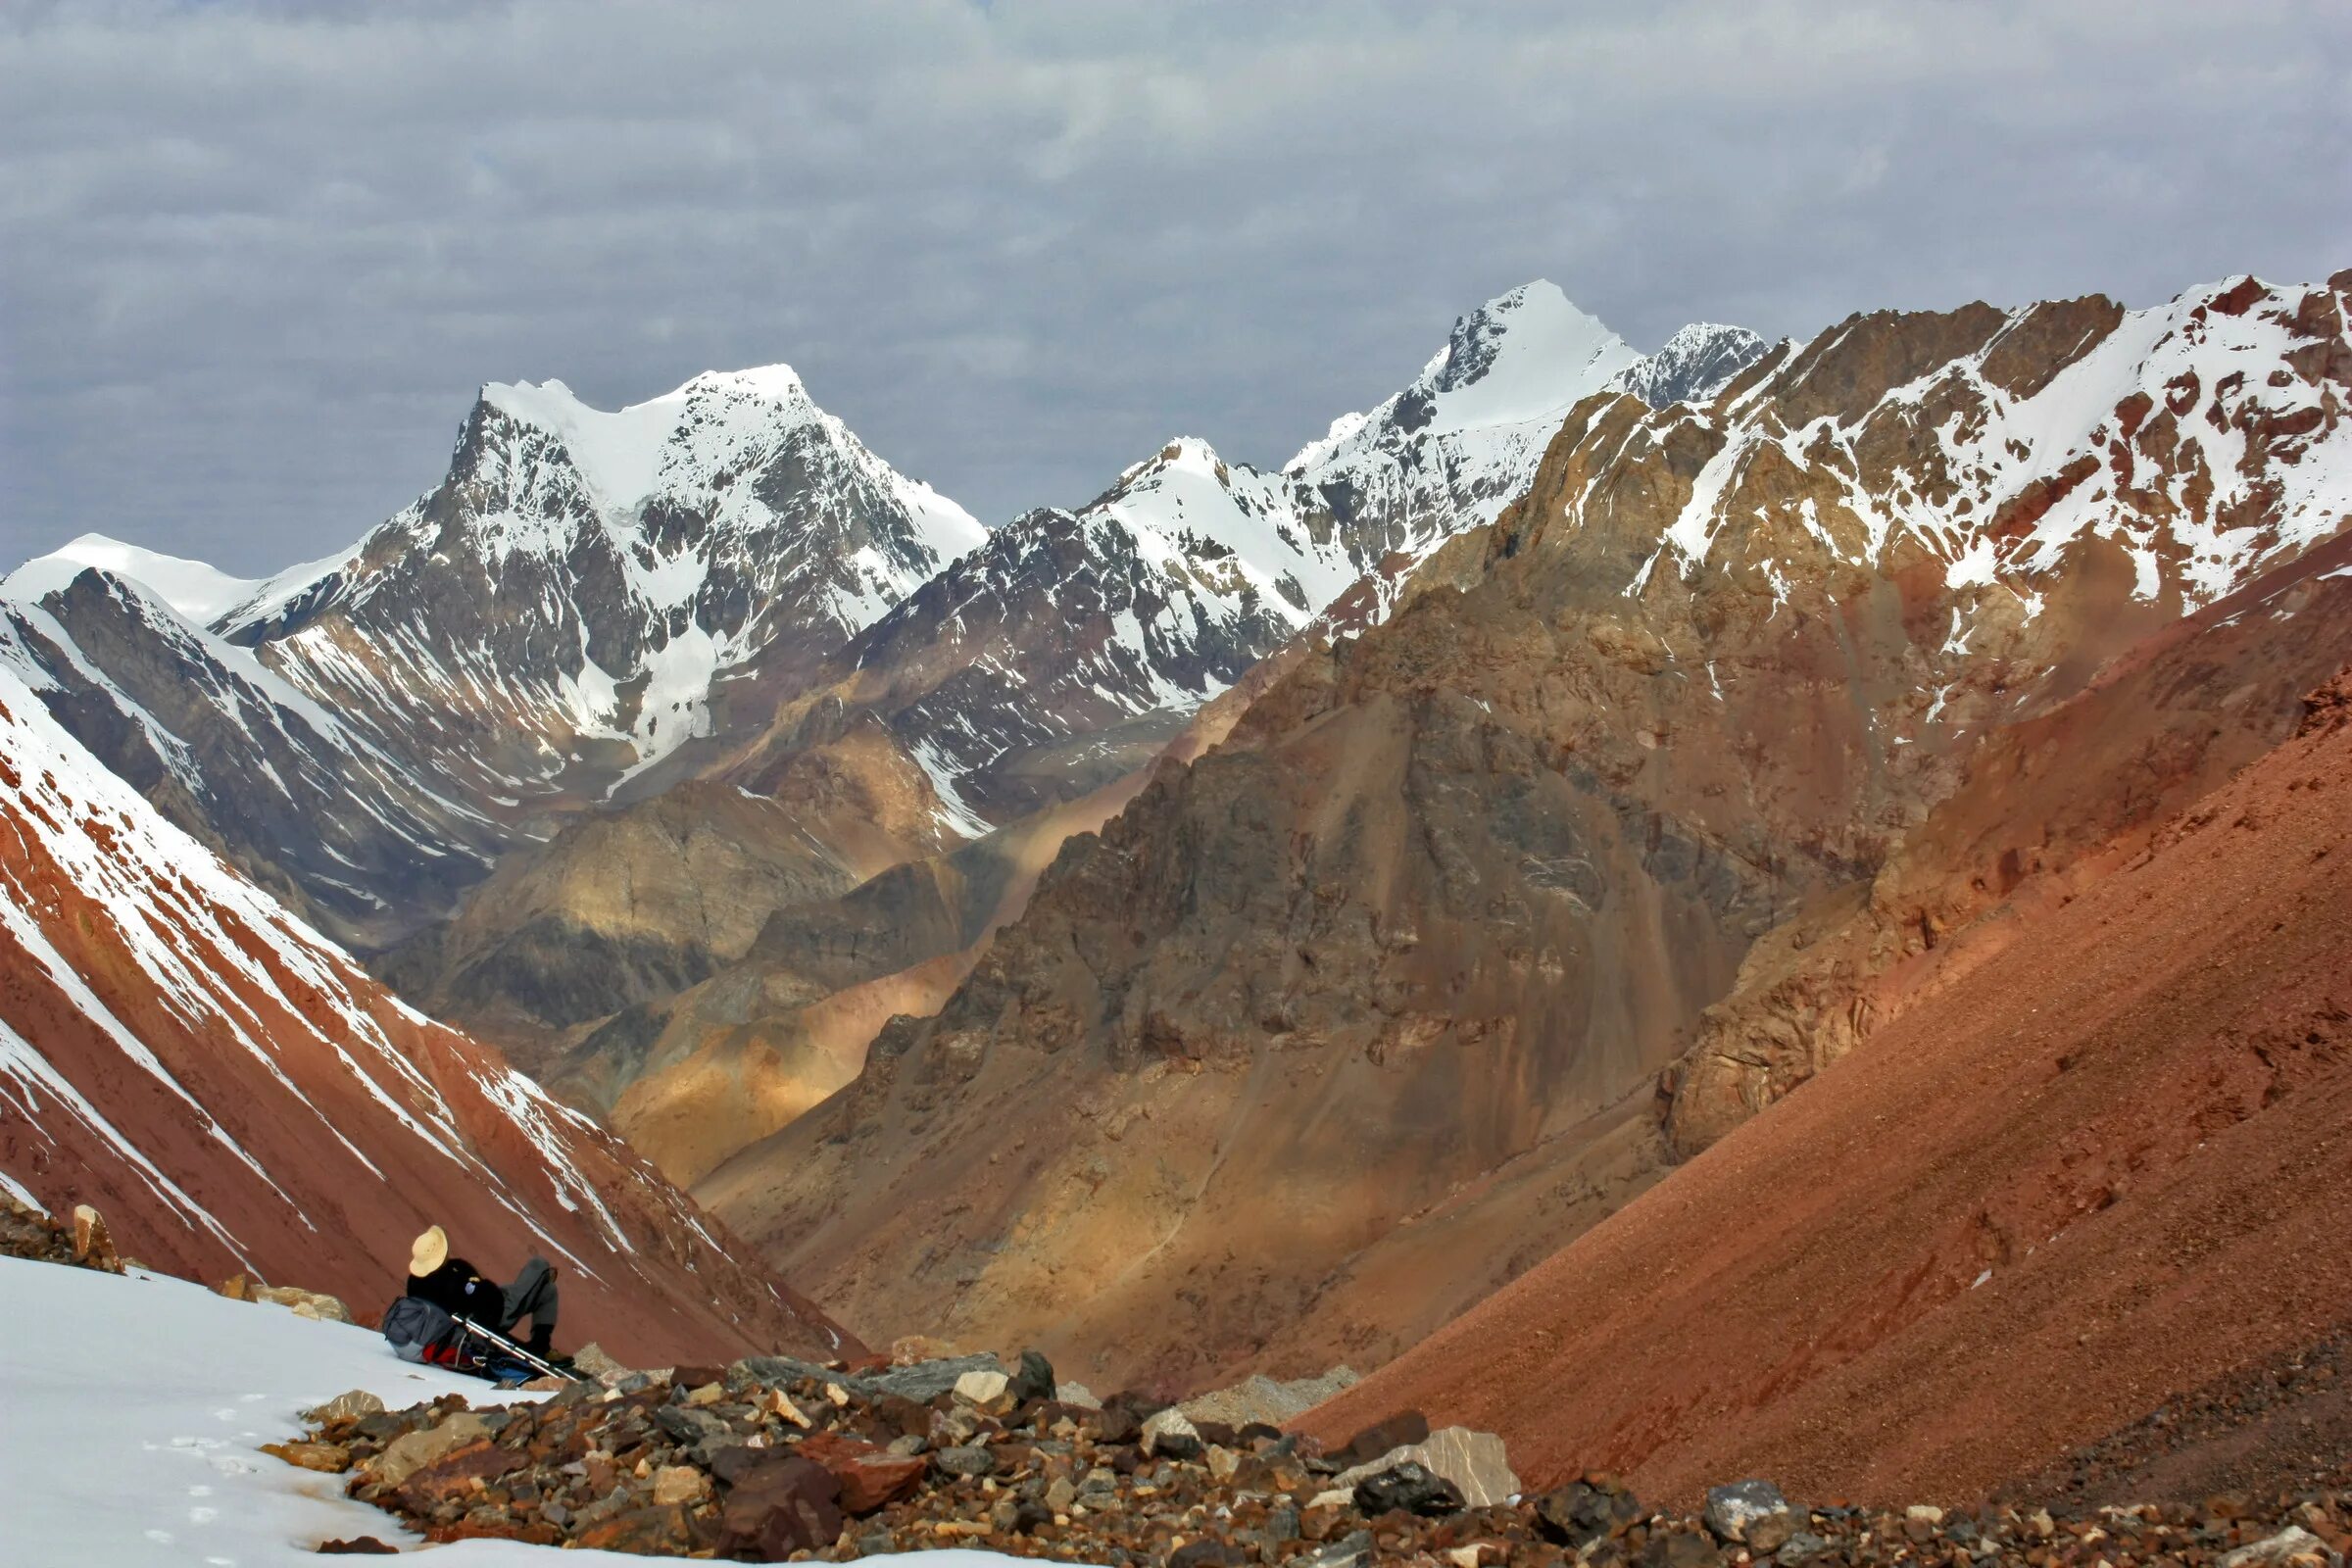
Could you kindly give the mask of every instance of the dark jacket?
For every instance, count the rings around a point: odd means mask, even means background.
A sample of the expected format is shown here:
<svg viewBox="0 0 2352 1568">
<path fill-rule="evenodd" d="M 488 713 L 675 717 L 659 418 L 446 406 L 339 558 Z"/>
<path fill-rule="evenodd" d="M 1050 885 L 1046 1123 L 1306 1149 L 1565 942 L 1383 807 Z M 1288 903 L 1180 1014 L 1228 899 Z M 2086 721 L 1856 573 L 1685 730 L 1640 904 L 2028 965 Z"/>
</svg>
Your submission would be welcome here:
<svg viewBox="0 0 2352 1568">
<path fill-rule="evenodd" d="M 486 1279 L 467 1261 L 453 1254 L 437 1269 L 424 1276 L 409 1276 L 406 1294 L 430 1301 L 449 1313 L 453 1318 L 469 1319 L 493 1328 L 502 1320 L 503 1295 L 501 1286 Z"/>
</svg>

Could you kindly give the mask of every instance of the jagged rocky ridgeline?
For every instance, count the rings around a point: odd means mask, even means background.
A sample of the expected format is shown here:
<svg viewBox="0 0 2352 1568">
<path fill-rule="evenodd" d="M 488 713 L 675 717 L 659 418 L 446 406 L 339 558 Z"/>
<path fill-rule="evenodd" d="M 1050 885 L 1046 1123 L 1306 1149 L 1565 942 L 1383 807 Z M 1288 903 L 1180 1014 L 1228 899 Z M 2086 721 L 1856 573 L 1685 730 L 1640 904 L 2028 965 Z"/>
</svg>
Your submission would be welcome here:
<svg viewBox="0 0 2352 1568">
<path fill-rule="evenodd" d="M 1714 1487 L 1696 1511 L 1649 1509 L 1610 1477 L 1588 1475 L 1524 1495 L 1494 1441 L 1393 1443 L 1427 1427 L 1406 1416 L 1332 1454 L 1269 1425 L 1199 1425 L 1134 1396 L 1074 1403 L 1034 1351 L 1010 1368 L 986 1358 L 855 1369 L 767 1358 L 564 1385 L 542 1403 L 473 1410 L 458 1397 L 393 1412 L 368 1395 L 347 1396 L 316 1413 L 310 1439 L 270 1449 L 288 1462 L 330 1474 L 434 1542 L 488 1538 L 666 1556 L 710 1555 L 737 1560 L 840 1560 L 955 1545 L 1115 1568 L 1532 1568 L 1554 1564 L 1670 1568 L 1921 1563 L 2172 1563 L 2229 1568 L 2337 1568 L 2352 1537 L 2352 1500 L 2341 1462 L 2290 1493 L 2103 1509 L 2062 1518 L 2037 1505 L 1863 1507 L 1794 1503 L 1761 1480 Z"/>
</svg>

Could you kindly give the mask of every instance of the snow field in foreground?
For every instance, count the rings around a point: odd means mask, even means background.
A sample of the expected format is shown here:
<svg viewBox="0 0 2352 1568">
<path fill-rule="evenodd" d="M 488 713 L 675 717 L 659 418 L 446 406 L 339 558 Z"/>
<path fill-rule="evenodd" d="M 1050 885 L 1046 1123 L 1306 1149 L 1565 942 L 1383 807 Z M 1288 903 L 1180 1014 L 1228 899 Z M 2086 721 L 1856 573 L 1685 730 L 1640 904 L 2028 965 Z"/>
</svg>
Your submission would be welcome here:
<svg viewBox="0 0 2352 1568">
<path fill-rule="evenodd" d="M 369 1389 L 394 1409 L 457 1391 L 478 1405 L 493 1392 L 487 1384 L 399 1362 L 374 1331 L 302 1319 L 281 1308 L 227 1300 L 194 1284 L 151 1275 L 121 1276 L 0 1257 L 0 1560 L 26 1568 L 150 1568 L 186 1563 L 227 1568 L 315 1565 L 320 1540 L 370 1535 L 451 1568 L 592 1562 L 644 1564 L 646 1558 L 478 1541 L 430 1547 L 399 1529 L 390 1515 L 342 1495 L 343 1478 L 301 1470 L 258 1451 L 260 1444 L 301 1437 L 300 1412 L 353 1388 Z M 958 1549 L 924 1554 L 925 1568 L 989 1568 L 1011 1560 L 992 1553 Z"/>
</svg>

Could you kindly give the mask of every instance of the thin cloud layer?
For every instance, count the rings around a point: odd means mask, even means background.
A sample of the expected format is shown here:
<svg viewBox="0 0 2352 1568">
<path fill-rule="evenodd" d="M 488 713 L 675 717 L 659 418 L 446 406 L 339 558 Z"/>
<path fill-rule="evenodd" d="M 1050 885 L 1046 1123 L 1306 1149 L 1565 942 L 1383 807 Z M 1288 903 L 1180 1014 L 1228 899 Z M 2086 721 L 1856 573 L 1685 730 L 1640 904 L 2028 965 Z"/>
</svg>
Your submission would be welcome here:
<svg viewBox="0 0 2352 1568">
<path fill-rule="evenodd" d="M 57 3 L 11 11 L 0 29 L 0 556 L 12 562 L 91 528 L 252 573 L 341 545 L 432 482 L 476 383 L 556 376 L 607 407 L 660 393 L 701 369 L 786 361 L 882 455 L 995 521 L 1034 504 L 1080 502 L 1175 432 L 1203 434 L 1234 459 L 1267 464 L 1406 380 L 1462 309 L 1542 274 L 1643 347 L 1693 318 L 1804 336 L 1854 309 L 2107 291 L 2140 303 L 2237 270 L 2304 279 L 2352 264 L 2352 12 L 2338 5 L 1826 3 L 1699 6 L 1103 5 L 1092 0 L 871 0 L 859 5 L 513 3 L 504 7 Z"/>
</svg>

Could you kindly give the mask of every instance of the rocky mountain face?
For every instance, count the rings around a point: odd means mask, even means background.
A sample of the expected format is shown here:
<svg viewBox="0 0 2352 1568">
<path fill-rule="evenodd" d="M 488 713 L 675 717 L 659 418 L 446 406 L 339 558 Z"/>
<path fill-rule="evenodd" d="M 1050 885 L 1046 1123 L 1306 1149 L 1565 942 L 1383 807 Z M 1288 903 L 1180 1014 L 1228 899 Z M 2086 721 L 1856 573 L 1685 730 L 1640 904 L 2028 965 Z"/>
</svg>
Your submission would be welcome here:
<svg viewBox="0 0 2352 1568">
<path fill-rule="evenodd" d="M 1368 413 L 1348 414 L 1273 474 L 1224 460 L 1203 441 L 1182 436 L 1132 467 L 1077 514 L 1046 509 L 1016 519 L 844 646 L 823 671 L 824 690 L 883 716 L 977 823 L 1000 824 L 1050 801 L 1079 796 L 1139 765 L 1202 703 L 1350 594 L 1367 599 L 1366 622 L 1384 613 L 1396 581 L 1443 540 L 1489 521 L 1528 484 L 1544 442 L 1575 403 L 1595 390 L 1639 380 L 1652 392 L 1719 384 L 1762 353 L 1762 341 L 1732 328 L 1687 327 L 1658 356 L 1642 357 L 1543 281 L 1495 299 L 1457 321 L 1447 341 L 1410 385 Z"/>
<path fill-rule="evenodd" d="M 1534 284 L 1468 315 L 1411 386 L 1271 474 L 1226 461 L 1198 439 L 1173 440 L 1079 512 L 1037 511 L 998 529 L 805 674 L 770 680 L 764 653 L 737 680 L 806 690 L 781 704 L 766 735 L 707 766 L 706 778 L 767 799 L 846 723 L 874 725 L 868 770 L 921 771 L 936 795 L 938 833 L 973 839 L 1004 826 L 1015 850 L 975 850 L 987 864 L 1033 861 L 1038 824 L 1095 826 L 1085 802 L 1121 788 L 1210 700 L 1338 604 L 1351 625 L 1377 621 L 1411 564 L 1442 540 L 1488 519 L 1524 480 L 1546 433 L 1578 399 L 1650 364 L 1545 284 Z M 628 804 L 514 857 L 450 928 L 413 941 L 386 969 L 415 997 L 540 1062 L 558 1048 L 587 1054 L 552 1071 L 599 1109 L 619 1110 L 621 1099 L 673 1121 L 666 1092 L 632 1094 L 630 1073 L 702 1049 L 676 1032 L 710 1001 L 667 1003 L 748 956 L 750 935 L 770 912 L 801 932 L 846 914 L 833 901 L 849 889 L 759 877 L 698 878 L 691 894 L 638 899 L 646 867 L 606 848 L 618 837 L 650 845 L 681 841 L 698 808 L 659 798 Z M 723 980 L 722 1036 L 747 1026 L 800 1042 L 796 1018 L 819 1016 L 827 1048 L 789 1093 L 730 1102 L 805 1106 L 815 1084 L 834 1088 L 893 1004 L 934 1006 L 973 933 L 955 921 L 933 927 L 946 946 L 907 951 L 905 977 L 863 970 L 840 982 L 860 992 L 840 1002 L 806 966 Z M 808 856 L 798 814 L 730 821 L 742 858 L 762 862 Z M 722 1123 L 773 1130 L 775 1111 Z M 1706 362 L 1721 371 L 1741 353 L 1732 342 Z M 619 956 L 614 941 L 645 948 L 642 957 Z M 713 926 L 708 906 L 715 896 L 729 911 Z"/>
<path fill-rule="evenodd" d="M 1534 1485 L 1589 1467 L 1624 1475 L 1646 1495 L 1693 1495 L 1716 1477 L 1771 1469 L 1796 1495 L 1972 1497 L 2115 1433 L 2066 1478 L 2098 1499 L 2133 1486 L 2193 1497 L 2230 1490 L 2265 1462 L 2310 1474 L 2317 1417 L 2341 1420 L 2300 1369 L 2341 1362 L 2340 1283 L 2352 1275 L 2352 1157 L 2339 1133 L 2352 1094 L 2352 671 L 2322 678 L 2285 739 L 2177 817 L 2016 884 L 1997 912 L 1913 957 L 1904 987 L 1913 1000 L 1853 1058 L 1745 1125 L 1513 1285 L 1313 1415 L 1312 1430 L 1333 1441 L 1400 1406 L 1500 1433 Z M 2222 701 L 2249 673 L 2262 686 L 2352 648 L 2352 539 L 2315 572 L 2293 574 L 2236 623 L 2206 615 L 2180 644 L 2051 715 L 2079 742 L 2148 702 Z M 1941 814 L 1971 814 L 2017 779 L 2007 768 L 1981 771 Z M 2223 1407 L 2181 1396 L 2251 1363 L 2262 1373 Z M 2155 1464 L 2133 1476 L 2117 1452 Z"/>
<path fill-rule="evenodd" d="M 725 1354 L 783 1346 L 828 1355 L 853 1343 L 809 1304 L 747 1259 L 744 1249 L 615 1138 L 550 1098 L 489 1052 L 396 1002 L 348 958 L 159 814 L 58 726 L 26 685 L 0 670 L 0 1188 L 53 1213 L 89 1201 L 106 1215 L 122 1250 L 172 1271 L 214 1280 L 239 1270 L 373 1305 L 397 1293 L 410 1237 L 442 1222 L 475 1262 L 503 1271 L 539 1252 L 562 1270 L 566 1330 L 667 1353 Z"/>
<path fill-rule="evenodd" d="M 1616 384 L 1650 407 L 1662 409 L 1679 402 L 1702 404 L 1767 352 L 1769 347 L 1759 335 L 1744 328 L 1717 323 L 1692 323 L 1677 330 L 1657 352 L 1646 357 L 1620 374 Z"/>
<path fill-rule="evenodd" d="M 609 415 L 584 406 L 559 383 L 485 386 L 463 430 L 442 484 L 342 555 L 255 585 L 101 540 L 84 542 L 10 580 L 13 662 L 74 732 L 254 875 L 286 893 L 328 933 L 377 948 L 441 915 L 513 844 L 541 840 L 578 807 L 685 773 L 694 742 L 760 732 L 777 698 L 840 644 L 986 535 L 958 507 L 892 470 L 812 401 L 788 368 L 700 376 L 669 395 Z M 758 654 L 764 679 L 728 681 Z"/>
<path fill-rule="evenodd" d="M 426 906 L 446 906 L 482 874 L 505 839 L 500 828 L 431 774 L 416 770 L 366 731 L 283 679 L 247 649 L 228 643 L 188 618 L 202 598 L 175 607 L 133 570 L 173 581 L 152 563 L 77 546 L 29 564 L 0 584 L 0 662 L 35 693 L 83 745 L 176 823 L 227 856 L 313 924 L 360 940 L 382 940 L 416 917 L 394 896 Z"/>
<path fill-rule="evenodd" d="M 1856 318 L 1753 364 L 1709 399 L 1657 409 L 1602 389 L 1558 423 L 1527 497 L 1432 563 L 1449 584 L 1414 594 L 1386 625 L 1297 660 L 1215 752 L 1157 779 L 1097 838 L 1075 839 L 936 1018 L 893 1022 L 850 1089 L 698 1184 L 704 1198 L 868 1331 L 924 1321 L 984 1343 L 1037 1340 L 1084 1376 L 1196 1383 L 1238 1368 L 1387 1358 L 1615 1209 L 1703 1136 L 1664 1125 L 1685 1087 L 1731 1072 L 1715 1111 L 1771 1098 L 1730 1067 L 1661 1077 L 1712 1026 L 1711 1057 L 1738 1067 L 1754 1055 L 1736 1025 L 1703 1022 L 1773 956 L 1871 906 L 1874 883 L 1972 782 L 1987 801 L 2024 767 L 2057 779 L 2051 716 L 2205 616 L 2294 614 L 2296 564 L 2345 525 L 2348 275 L 2312 289 L 2235 280 L 2137 313 L 2102 299 Z M 2177 803 L 2279 736 L 2308 681 L 2284 660 L 2261 678 L 2219 676 L 2114 713 L 2065 801 L 2046 801 L 2052 858 Z M 1803 1062 L 1862 972 L 1850 967 L 1772 1014 L 1782 1060 Z M 2002 873 L 1960 856 L 1947 874 Z"/>
<path fill-rule="evenodd" d="M 719 780 L 691 780 L 632 807 L 576 816 L 548 845 L 509 854 L 454 918 L 394 949 L 377 966 L 385 978 L 436 1016 L 465 1020 L 534 1072 L 553 1074 L 562 1055 L 614 1015 L 646 1000 L 691 988 L 742 959 L 774 910 L 833 900 L 887 869 L 961 843 L 926 774 L 872 715 L 848 713 L 835 703 L 805 711 L 790 749 L 755 791 Z M 561 1075 L 579 1102 L 606 1110 L 626 1079 L 568 1071 Z"/>
</svg>

